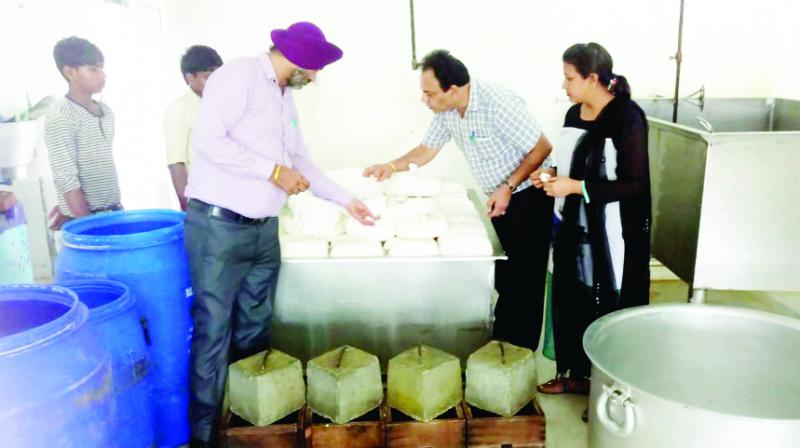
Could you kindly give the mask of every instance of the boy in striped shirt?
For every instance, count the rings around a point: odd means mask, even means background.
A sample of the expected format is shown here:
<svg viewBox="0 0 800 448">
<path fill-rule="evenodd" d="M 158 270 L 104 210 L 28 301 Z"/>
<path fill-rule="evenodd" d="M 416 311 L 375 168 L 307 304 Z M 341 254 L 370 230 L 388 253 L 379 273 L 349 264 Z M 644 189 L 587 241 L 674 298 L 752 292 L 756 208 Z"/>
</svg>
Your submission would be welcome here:
<svg viewBox="0 0 800 448">
<path fill-rule="evenodd" d="M 76 37 L 69 37 L 58 42 L 54 49 L 54 59 L 59 72 L 68 81 L 68 93 L 53 103 L 46 119 L 44 135 L 59 205 L 51 211 L 51 229 L 58 230 L 65 221 L 95 213 L 122 209 L 117 174 L 112 153 L 112 145 L 114 133 L 114 116 L 112 110 L 104 103 L 94 100 L 92 96 L 102 91 L 105 84 L 104 57 L 99 48 L 87 40 Z"/>
</svg>

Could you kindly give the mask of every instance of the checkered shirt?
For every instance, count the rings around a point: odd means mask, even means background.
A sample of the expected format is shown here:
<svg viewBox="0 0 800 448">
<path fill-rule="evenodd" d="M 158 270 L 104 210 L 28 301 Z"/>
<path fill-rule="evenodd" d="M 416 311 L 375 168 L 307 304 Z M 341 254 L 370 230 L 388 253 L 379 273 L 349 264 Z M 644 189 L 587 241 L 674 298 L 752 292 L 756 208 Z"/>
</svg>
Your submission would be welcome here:
<svg viewBox="0 0 800 448">
<path fill-rule="evenodd" d="M 473 174 L 485 194 L 491 195 L 518 167 L 537 142 L 542 134 L 541 128 L 528 112 L 524 100 L 516 94 L 504 88 L 473 79 L 470 84 L 470 95 L 467 109 L 463 119 L 456 109 L 435 114 L 434 118 L 421 144 L 427 147 L 439 149 L 452 138 L 465 155 Z M 517 192 L 530 186 L 530 181 L 526 180 L 517 187 Z"/>
</svg>

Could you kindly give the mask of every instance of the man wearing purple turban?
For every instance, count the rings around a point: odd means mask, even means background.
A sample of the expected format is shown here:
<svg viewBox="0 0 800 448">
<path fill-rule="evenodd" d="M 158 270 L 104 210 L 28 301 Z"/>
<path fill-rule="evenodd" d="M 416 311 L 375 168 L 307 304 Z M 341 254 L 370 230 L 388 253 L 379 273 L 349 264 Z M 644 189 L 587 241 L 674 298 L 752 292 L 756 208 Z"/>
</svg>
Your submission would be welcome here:
<svg viewBox="0 0 800 448">
<path fill-rule="evenodd" d="M 208 79 L 191 139 L 194 159 L 186 190 L 188 201 L 185 230 L 185 243 L 189 261 L 194 300 L 192 311 L 194 326 L 191 348 L 191 381 L 190 414 L 193 447 L 213 447 L 229 363 L 269 348 L 273 296 L 281 258 L 278 236 L 278 214 L 288 196 L 309 189 L 317 196 L 345 207 L 349 214 L 364 224 L 370 225 L 374 217 L 366 206 L 328 179 L 312 162 L 299 130 L 297 111 L 289 87 L 298 89 L 313 81 L 319 70 L 342 57 L 342 51 L 327 40 L 320 29 L 312 23 L 302 22 L 270 32 L 274 47 L 259 56 L 232 60 L 216 70 Z"/>
</svg>

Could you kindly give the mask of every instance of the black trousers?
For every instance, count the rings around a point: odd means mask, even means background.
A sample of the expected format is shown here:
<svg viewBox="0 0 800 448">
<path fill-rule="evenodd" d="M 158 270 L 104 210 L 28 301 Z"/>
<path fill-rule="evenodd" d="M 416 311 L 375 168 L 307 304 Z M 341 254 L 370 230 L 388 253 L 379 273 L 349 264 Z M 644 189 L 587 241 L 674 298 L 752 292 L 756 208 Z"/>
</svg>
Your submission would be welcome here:
<svg viewBox="0 0 800 448">
<path fill-rule="evenodd" d="M 513 195 L 505 215 L 492 219 L 492 223 L 508 259 L 507 261 L 497 261 L 495 271 L 495 287 L 499 295 L 498 301 L 495 309 L 494 338 L 534 350 L 538 347 L 542 324 L 547 265 L 553 224 L 553 200 L 542 191 L 531 186 Z"/>
<path fill-rule="evenodd" d="M 191 345 L 191 375 L 190 418 L 192 438 L 203 441 L 214 441 L 218 428 L 229 363 L 267 349 L 270 343 L 270 327 L 275 287 L 280 264 L 280 250 L 278 236 L 278 218 L 272 218 L 258 224 L 242 224 L 220 217 L 210 216 L 206 207 L 196 201 L 190 201 L 186 215 L 185 244 L 189 260 L 191 281 L 195 297 L 192 309 L 194 328 Z"/>
<path fill-rule="evenodd" d="M 593 250 L 584 245 L 576 247 L 574 241 L 557 236 L 554 242 L 554 268 L 552 288 L 553 292 L 552 314 L 557 368 L 559 374 L 569 373 L 570 378 L 588 378 L 591 373 L 591 362 L 583 347 L 583 336 L 590 325 L 600 317 L 623 308 L 648 304 L 650 283 L 649 264 L 650 257 L 649 232 L 636 233 L 631 230 L 625 240 L 625 253 L 623 269 L 622 289 L 618 294 L 595 283 L 594 288 L 579 280 L 575 270 L 580 263 L 578 253 L 593 254 Z"/>
</svg>

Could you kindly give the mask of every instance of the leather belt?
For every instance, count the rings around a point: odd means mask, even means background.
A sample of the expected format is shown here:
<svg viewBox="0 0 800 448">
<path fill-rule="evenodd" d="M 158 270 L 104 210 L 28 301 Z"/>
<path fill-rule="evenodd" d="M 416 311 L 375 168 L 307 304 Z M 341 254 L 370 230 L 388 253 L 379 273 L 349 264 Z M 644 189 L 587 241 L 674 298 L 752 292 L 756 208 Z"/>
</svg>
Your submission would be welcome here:
<svg viewBox="0 0 800 448">
<path fill-rule="evenodd" d="M 257 218 L 250 218 L 225 208 L 212 205 L 193 198 L 189 200 L 189 204 L 198 206 L 205 211 L 208 215 L 224 219 L 235 223 L 251 225 L 264 223 L 273 217 Z"/>
</svg>

